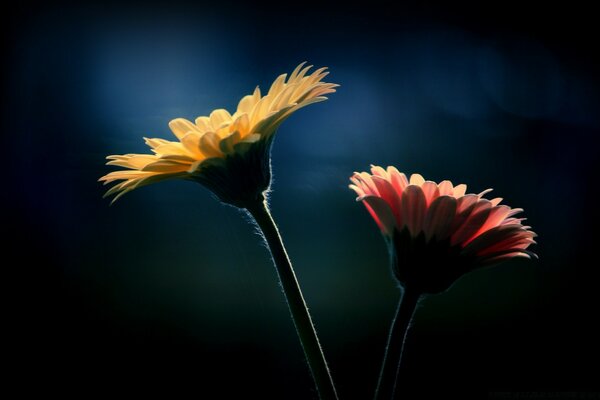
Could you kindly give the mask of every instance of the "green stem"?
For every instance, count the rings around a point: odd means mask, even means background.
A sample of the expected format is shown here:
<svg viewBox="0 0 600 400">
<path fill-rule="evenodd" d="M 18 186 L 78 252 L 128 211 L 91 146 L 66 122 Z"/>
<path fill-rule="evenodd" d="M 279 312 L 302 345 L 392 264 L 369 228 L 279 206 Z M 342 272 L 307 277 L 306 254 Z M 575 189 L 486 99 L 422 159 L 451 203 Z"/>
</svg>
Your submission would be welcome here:
<svg viewBox="0 0 600 400">
<path fill-rule="evenodd" d="M 248 211 L 255 220 L 265 238 L 272 256 L 279 278 L 286 299 L 311 372 L 321 399 L 326 400 L 337 400 L 336 390 L 312 321 L 297 280 L 277 227 L 271 215 L 266 201 L 259 201 L 246 207 Z"/>
<path fill-rule="evenodd" d="M 396 314 L 391 326 L 387 345 L 375 395 L 375 400 L 392 400 L 394 396 L 404 346 L 408 328 L 421 294 L 405 288 L 404 293 L 397 309 Z"/>
</svg>

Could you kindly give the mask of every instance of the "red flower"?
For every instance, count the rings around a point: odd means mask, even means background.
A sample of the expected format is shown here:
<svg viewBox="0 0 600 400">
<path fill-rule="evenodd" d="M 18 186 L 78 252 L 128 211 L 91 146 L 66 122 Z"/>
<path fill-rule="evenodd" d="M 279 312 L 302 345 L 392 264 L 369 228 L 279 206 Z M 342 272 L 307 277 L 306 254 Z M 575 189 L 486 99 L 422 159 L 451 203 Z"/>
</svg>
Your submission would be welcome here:
<svg viewBox="0 0 600 400">
<path fill-rule="evenodd" d="M 524 218 L 514 217 L 523 209 L 515 209 L 500 204 L 501 198 L 489 200 L 482 198 L 491 188 L 479 194 L 465 194 L 467 187 L 463 184 L 455 186 L 448 180 L 438 183 L 427 181 L 419 174 L 413 174 L 409 180 L 393 166 L 386 169 L 372 165 L 371 174 L 366 172 L 356 173 L 350 178 L 353 184 L 349 186 L 358 194 L 357 201 L 362 201 L 380 228 L 390 246 L 395 274 L 402 284 L 412 286 L 424 293 L 435 293 L 445 290 L 459 277 L 472 269 L 497 263 L 515 257 L 536 258 L 534 253 L 527 250 L 536 234 L 522 224 Z"/>
</svg>

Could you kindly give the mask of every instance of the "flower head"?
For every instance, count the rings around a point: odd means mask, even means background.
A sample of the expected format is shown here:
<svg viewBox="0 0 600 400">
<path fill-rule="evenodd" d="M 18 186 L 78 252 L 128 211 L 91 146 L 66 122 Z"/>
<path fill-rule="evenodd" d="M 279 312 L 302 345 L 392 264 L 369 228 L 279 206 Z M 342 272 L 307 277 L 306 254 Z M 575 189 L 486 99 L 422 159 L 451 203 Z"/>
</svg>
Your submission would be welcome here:
<svg viewBox="0 0 600 400">
<path fill-rule="evenodd" d="M 366 172 L 356 173 L 352 176 L 350 188 L 358 194 L 357 201 L 362 201 L 386 238 L 392 257 L 394 275 L 404 285 L 408 285 L 424 293 L 437 293 L 445 290 L 457 279 L 465 273 L 476 268 L 497 263 L 515 257 L 536 257 L 527 248 L 534 243 L 535 233 L 521 223 L 525 220 L 514 216 L 524 210 L 501 205 L 502 198 L 488 200 L 482 197 L 492 189 L 476 194 L 465 194 L 467 187 L 463 184 L 455 186 L 448 180 L 438 183 L 427 181 L 419 174 L 413 174 L 409 179 L 392 166 L 385 169 L 372 165 L 371 174 Z"/>
<path fill-rule="evenodd" d="M 326 100 L 325 95 L 334 92 L 338 85 L 321 81 L 329 74 L 324 67 L 308 73 L 312 66 L 305 67 L 303 62 L 289 76 L 282 74 L 272 84 L 267 94 L 262 95 L 258 86 L 252 94 L 242 98 L 233 114 L 224 109 L 214 110 L 210 115 L 196 118 L 194 122 L 181 118 L 170 121 L 169 127 L 178 140 L 174 141 L 156 138 L 144 140 L 154 154 L 129 154 L 108 156 L 109 164 L 128 169 L 112 172 L 99 179 L 106 184 L 121 181 L 107 191 L 106 196 L 116 194 L 114 201 L 124 194 L 142 186 L 168 179 L 177 178 L 194 180 L 203 184 L 211 190 L 224 202 L 243 207 L 246 202 L 261 197 L 263 192 L 268 189 L 271 180 L 270 161 L 270 151 L 275 132 L 281 123 L 297 110 L 310 104 Z"/>
</svg>

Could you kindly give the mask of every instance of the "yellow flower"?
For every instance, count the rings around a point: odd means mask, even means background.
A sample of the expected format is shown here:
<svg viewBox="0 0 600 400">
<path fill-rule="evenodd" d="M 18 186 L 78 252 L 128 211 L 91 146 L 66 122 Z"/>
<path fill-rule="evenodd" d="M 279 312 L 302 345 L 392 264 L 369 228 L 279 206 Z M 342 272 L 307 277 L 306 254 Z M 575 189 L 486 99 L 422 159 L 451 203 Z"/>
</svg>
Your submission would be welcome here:
<svg viewBox="0 0 600 400">
<path fill-rule="evenodd" d="M 328 99 L 324 95 L 335 92 L 336 84 L 322 82 L 323 78 L 328 75 L 327 68 L 320 68 L 308 74 L 311 67 L 301 63 L 289 76 L 282 74 L 272 84 L 267 94 L 263 96 L 258 86 L 252 94 L 241 99 L 233 116 L 225 109 L 216 109 L 208 116 L 200 116 L 193 122 L 180 118 L 170 121 L 169 126 L 178 141 L 154 138 L 145 140 L 154 154 L 129 154 L 108 156 L 109 164 L 128 169 L 112 172 L 99 179 L 106 184 L 121 181 L 106 192 L 105 196 L 116 194 L 113 202 L 126 193 L 143 186 L 168 179 L 177 178 L 197 181 L 209 188 L 224 202 L 242 207 L 249 201 L 256 201 L 269 187 L 271 178 L 270 163 L 270 149 L 274 135 L 280 124 L 299 108 Z"/>
</svg>

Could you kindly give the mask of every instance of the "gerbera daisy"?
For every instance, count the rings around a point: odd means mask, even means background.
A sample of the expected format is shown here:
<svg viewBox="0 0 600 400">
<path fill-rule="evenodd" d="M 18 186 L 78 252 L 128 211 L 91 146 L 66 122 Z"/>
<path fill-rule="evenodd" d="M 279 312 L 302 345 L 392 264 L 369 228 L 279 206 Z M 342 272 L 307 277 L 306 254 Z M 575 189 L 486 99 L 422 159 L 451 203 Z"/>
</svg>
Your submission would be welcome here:
<svg viewBox="0 0 600 400">
<path fill-rule="evenodd" d="M 454 186 L 450 181 L 435 182 L 427 181 L 419 174 L 413 174 L 409 179 L 392 166 L 386 169 L 373 165 L 370 172 L 353 173 L 350 188 L 358 194 L 357 200 L 363 203 L 381 230 L 388 245 L 394 275 L 404 290 L 402 298 L 392 325 L 375 399 L 393 399 L 405 335 L 418 302 L 422 295 L 443 292 L 465 273 L 484 266 L 495 264 L 514 257 L 532 258 L 536 255 L 526 249 L 534 242 L 535 233 L 523 224 L 524 219 L 514 216 L 524 210 L 501 205 L 501 197 L 488 200 L 483 197 L 492 190 L 486 190 L 478 194 L 466 194 L 467 186 L 463 184 Z"/>
<path fill-rule="evenodd" d="M 282 74 L 272 84 L 267 94 L 263 95 L 258 87 L 249 95 L 242 98 L 233 114 L 224 109 L 216 109 L 208 116 L 199 116 L 194 122 L 181 118 L 170 121 L 169 126 L 178 141 L 145 137 L 145 141 L 154 154 L 135 154 L 111 155 L 107 164 L 122 167 L 127 169 L 111 172 L 99 179 L 106 184 L 121 181 L 106 192 L 106 196 L 116 195 L 113 202 L 130 191 L 152 183 L 175 178 L 197 181 L 211 190 L 224 202 L 242 207 L 248 202 L 261 197 L 263 192 L 268 189 L 271 180 L 270 151 L 274 136 L 280 124 L 296 111 L 308 105 L 328 99 L 324 95 L 334 92 L 338 85 L 321 81 L 328 75 L 327 68 L 320 68 L 310 73 L 311 66 L 305 66 L 302 62 L 289 76 Z"/>
<path fill-rule="evenodd" d="M 310 104 L 326 100 L 324 95 L 334 92 L 338 85 L 321 81 L 329 74 L 324 67 L 309 73 L 312 66 L 305 67 L 303 62 L 289 75 L 280 75 L 272 84 L 267 94 L 263 95 L 257 86 L 253 94 L 242 97 L 234 114 L 222 109 L 217 109 L 208 116 L 197 117 L 194 123 L 180 117 L 171 121 L 169 127 L 178 140 L 170 141 L 163 139 L 144 139 L 154 154 L 130 154 L 109 156 L 108 164 L 126 168 L 103 176 L 100 180 L 107 184 L 119 181 L 105 195 L 116 194 L 113 202 L 130 191 L 149 184 L 169 179 L 184 179 L 199 182 L 213 192 L 223 202 L 246 210 L 256 222 L 262 232 L 270 250 L 293 320 L 321 399 L 337 399 L 336 391 L 313 324 L 290 261 L 275 223 L 270 213 L 265 195 L 271 184 L 270 150 L 276 132 L 281 123 L 297 110 Z"/>
</svg>

